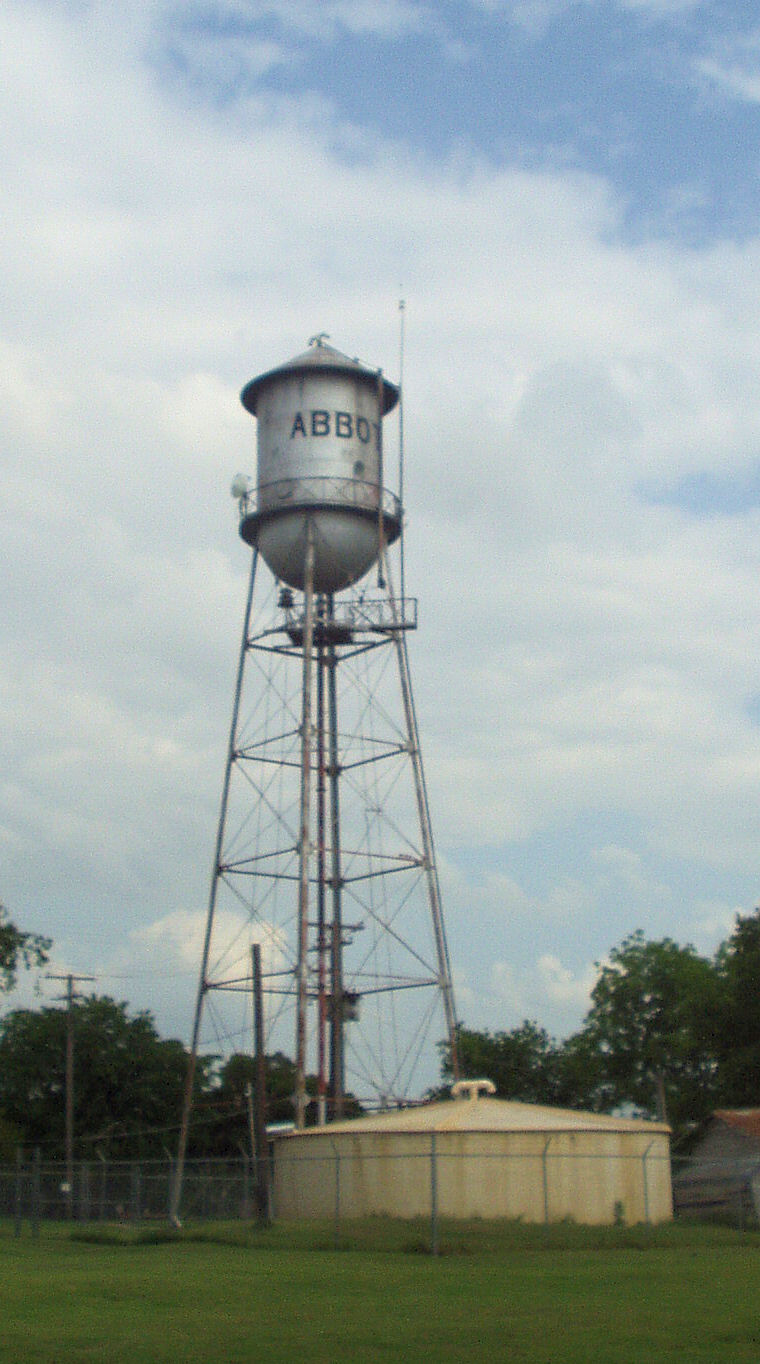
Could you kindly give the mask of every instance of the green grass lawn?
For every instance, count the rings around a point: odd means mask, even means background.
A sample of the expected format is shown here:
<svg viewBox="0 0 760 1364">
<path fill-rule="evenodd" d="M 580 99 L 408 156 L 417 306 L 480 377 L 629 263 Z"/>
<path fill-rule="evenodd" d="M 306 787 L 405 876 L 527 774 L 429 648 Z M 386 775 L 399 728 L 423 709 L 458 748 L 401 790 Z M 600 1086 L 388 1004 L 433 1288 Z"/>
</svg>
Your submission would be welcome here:
<svg viewBox="0 0 760 1364">
<path fill-rule="evenodd" d="M 539 1228 L 483 1223 L 441 1227 L 441 1256 L 425 1254 L 427 1227 L 378 1220 L 347 1228 L 336 1251 L 331 1228 L 278 1226 L 264 1231 L 242 1225 L 185 1230 L 177 1235 L 115 1228 L 89 1231 L 43 1226 L 39 1240 L 13 1237 L 11 1226 L 0 1227 L 0 1360 L 17 1362 L 120 1361 L 226 1361 L 530 1360 L 535 1364 L 672 1361 L 760 1361 L 760 1236 L 719 1229 L 676 1227 L 591 1230 L 570 1226 Z"/>
</svg>

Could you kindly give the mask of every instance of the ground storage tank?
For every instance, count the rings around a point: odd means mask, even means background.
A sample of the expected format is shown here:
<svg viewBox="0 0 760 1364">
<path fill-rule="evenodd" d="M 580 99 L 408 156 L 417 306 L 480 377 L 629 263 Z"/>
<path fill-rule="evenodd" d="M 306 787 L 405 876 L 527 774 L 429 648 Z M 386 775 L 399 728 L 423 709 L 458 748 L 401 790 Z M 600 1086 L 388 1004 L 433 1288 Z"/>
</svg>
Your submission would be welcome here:
<svg viewBox="0 0 760 1364">
<path fill-rule="evenodd" d="M 476 1092 L 465 1097 L 364 1117 L 282 1137 L 275 1141 L 275 1214 L 285 1219 L 343 1217 L 347 1219 L 366 1216 L 429 1217 L 432 1187 L 435 1183 L 438 1214 L 453 1218 L 520 1218 L 528 1222 L 547 1222 L 570 1218 L 584 1224 L 658 1222 L 672 1218 L 669 1128 L 663 1124 L 482 1097 Z"/>
<path fill-rule="evenodd" d="M 337 351 L 318 335 L 305 353 L 251 381 L 241 393 L 241 402 L 258 420 L 258 466 L 256 496 L 241 506 L 241 534 L 248 543 L 257 546 L 275 576 L 292 587 L 303 589 L 307 524 L 313 528 L 315 547 L 314 591 L 328 593 L 339 591 L 360 579 L 376 561 L 383 545 L 394 542 L 400 532 L 401 512 L 397 498 L 383 489 L 382 418 L 398 402 L 398 389 L 377 372 Z"/>
</svg>

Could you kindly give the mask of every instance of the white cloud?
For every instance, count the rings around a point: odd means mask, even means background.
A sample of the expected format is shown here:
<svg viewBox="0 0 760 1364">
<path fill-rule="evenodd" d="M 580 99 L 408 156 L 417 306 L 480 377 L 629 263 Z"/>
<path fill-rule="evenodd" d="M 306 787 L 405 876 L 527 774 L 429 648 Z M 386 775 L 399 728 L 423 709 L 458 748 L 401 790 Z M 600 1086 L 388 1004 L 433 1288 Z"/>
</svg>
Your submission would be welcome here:
<svg viewBox="0 0 760 1364">
<path fill-rule="evenodd" d="M 398 37 L 418 32 L 434 21 L 435 11 L 433 6 L 420 0 L 328 0 L 320 6 L 319 23 L 315 18 L 313 6 L 306 0 L 296 0 L 295 4 L 280 1 L 278 9 L 284 23 L 308 33 L 331 32 L 341 28 L 360 35 L 377 34 L 386 37 Z"/>
<path fill-rule="evenodd" d="M 554 955 L 543 955 L 537 961 L 537 973 L 549 1001 L 562 1007 L 569 1006 L 585 1013 L 590 1005 L 590 994 L 596 979 L 596 971 L 589 966 L 580 979 Z"/>
<path fill-rule="evenodd" d="M 493 965 L 490 978 L 491 994 L 486 1003 L 488 1027 L 510 1029 L 519 1026 L 524 1019 L 538 1022 L 550 1032 L 562 1034 L 570 1031 L 568 1021 L 572 1019 L 576 1028 L 590 1005 L 590 993 L 597 975 L 592 967 L 586 967 L 581 975 L 577 975 L 554 954 L 544 954 L 527 965 L 517 969 L 506 961 L 496 961 Z"/>
<path fill-rule="evenodd" d="M 743 30 L 738 29 L 734 32 L 721 31 L 706 46 L 706 54 L 695 61 L 695 70 L 704 87 L 720 90 L 724 95 L 743 103 L 756 104 L 760 98 L 760 27 L 748 27 Z"/>
<path fill-rule="evenodd" d="M 662 879 L 661 858 L 731 877 L 721 904 L 740 903 L 755 874 L 760 741 L 742 706 L 758 686 L 757 516 L 700 519 L 642 500 L 641 485 L 667 487 L 703 468 L 740 476 L 758 450 L 759 241 L 700 250 L 618 240 L 622 206 L 604 182 L 585 175 L 495 168 L 464 152 L 433 167 L 361 128 L 341 129 L 325 102 L 267 100 L 255 91 L 230 109 L 197 108 L 144 61 L 166 12 L 159 6 L 105 23 L 112 6 L 77 10 L 8 3 L 0 17 L 2 163 L 6 202 L 0 233 L 6 288 L 0 352 L 4 572 L 0 822 L 3 896 L 25 926 L 52 931 L 65 961 L 110 961 L 123 936 L 162 922 L 155 943 L 205 900 L 248 563 L 227 491 L 233 472 L 253 467 L 254 426 L 235 396 L 247 378 L 298 351 L 322 327 L 343 350 L 395 368 L 398 280 L 407 292 L 407 588 L 421 597 L 421 630 L 410 646 L 438 847 L 446 859 L 492 860 L 452 881 L 447 910 L 462 957 L 462 989 L 481 1000 L 488 959 L 516 961 L 515 991 L 531 1015 L 546 1006 L 551 1027 L 572 1026 L 591 960 L 639 922 L 680 931 L 679 886 Z M 334 6 L 324 11 L 328 24 L 409 32 L 430 13 L 417 6 Z M 511 864 L 513 849 L 540 835 L 547 872 L 540 885 Z M 580 867 L 567 845 L 602 810 L 610 827 Z M 482 945 L 462 928 L 472 905 L 482 927 Z M 313 9 L 289 7 L 289 23 L 306 29 Z M 333 148 L 353 136 L 362 156 L 343 158 Z M 531 924 L 543 934 L 526 956 Z"/>
<path fill-rule="evenodd" d="M 753 52 L 751 64 L 745 60 L 738 62 L 717 58 L 705 58 L 696 63 L 696 70 L 711 83 L 719 87 L 736 100 L 752 104 L 760 103 L 760 70 L 758 66 L 757 52 Z"/>
<path fill-rule="evenodd" d="M 640 12 L 655 19 L 664 19 L 692 11 L 705 8 L 705 0 L 619 0 L 621 8 L 636 12 Z"/>
<path fill-rule="evenodd" d="M 509 20 L 532 37 L 541 37 L 556 18 L 574 10 L 601 8 L 600 0 L 469 0 L 473 6 L 489 13 L 504 13 Z M 663 21 L 704 7 L 704 0 L 615 0 L 618 9 L 639 14 L 653 21 Z"/>
<path fill-rule="evenodd" d="M 377 34 L 384 36 L 397 36 L 415 32 L 434 16 L 432 8 L 419 0 L 321 0 L 317 10 L 309 0 L 267 0 L 264 5 L 257 0 L 217 0 L 212 4 L 199 3 L 188 12 L 197 25 L 201 23 L 213 33 L 215 29 L 223 28 L 233 21 L 244 26 L 275 19 L 286 29 L 324 40 L 342 29 L 358 35 Z"/>
</svg>

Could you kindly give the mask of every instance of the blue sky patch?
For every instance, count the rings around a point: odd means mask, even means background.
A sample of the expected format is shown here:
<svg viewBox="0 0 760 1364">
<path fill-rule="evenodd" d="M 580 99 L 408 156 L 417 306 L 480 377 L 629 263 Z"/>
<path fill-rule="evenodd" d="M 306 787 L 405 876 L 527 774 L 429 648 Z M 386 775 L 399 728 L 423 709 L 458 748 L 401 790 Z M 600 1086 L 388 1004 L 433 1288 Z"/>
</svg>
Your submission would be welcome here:
<svg viewBox="0 0 760 1364">
<path fill-rule="evenodd" d="M 651 505 L 676 506 L 699 518 L 722 516 L 742 516 L 760 506 L 760 459 L 753 461 L 745 470 L 726 472 L 704 470 L 688 475 L 669 487 L 643 486 L 640 494 Z"/>
<path fill-rule="evenodd" d="M 741 239 L 756 229 L 755 190 L 760 140 L 760 103 L 738 98 L 716 74 L 739 61 L 745 71 L 758 62 L 752 12 L 744 6 L 704 6 L 667 15 L 608 4 L 568 5 L 535 32 L 511 22 L 504 14 L 451 0 L 432 11 L 421 10 L 418 30 L 356 32 L 337 19 L 306 33 L 275 7 L 253 10 L 250 17 L 218 7 L 181 16 L 164 35 L 161 64 L 199 97 L 224 106 L 257 92 L 291 99 L 319 97 L 333 110 L 336 120 L 376 137 L 405 145 L 433 164 L 465 150 L 496 165 L 569 166 L 605 178 L 622 198 L 626 234 L 633 238 L 676 237 L 697 245 L 719 236 Z"/>
</svg>

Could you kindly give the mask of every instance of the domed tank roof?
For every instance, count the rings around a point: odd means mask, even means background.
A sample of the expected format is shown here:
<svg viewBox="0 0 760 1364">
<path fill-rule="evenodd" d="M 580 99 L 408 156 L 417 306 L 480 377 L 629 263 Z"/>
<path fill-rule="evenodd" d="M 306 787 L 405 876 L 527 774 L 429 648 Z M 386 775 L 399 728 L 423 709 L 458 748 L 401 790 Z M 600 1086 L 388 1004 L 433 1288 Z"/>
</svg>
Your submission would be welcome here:
<svg viewBox="0 0 760 1364">
<path fill-rule="evenodd" d="M 560 1132 L 669 1133 L 670 1129 L 665 1123 L 606 1115 L 584 1111 L 489 1097 L 476 1096 L 469 1099 L 449 1099 L 333 1122 L 325 1127 L 310 1127 L 291 1135 L 299 1139 L 312 1138 L 325 1135 L 374 1133 L 469 1132 L 497 1133 Z"/>
<path fill-rule="evenodd" d="M 319 334 L 313 338 L 307 350 L 281 365 L 251 380 L 241 392 L 241 403 L 251 414 L 256 415 L 258 400 L 261 389 L 281 374 L 291 377 L 295 374 L 309 375 L 317 371 L 321 373 L 349 374 L 377 384 L 378 373 L 356 359 L 352 359 L 325 342 L 325 334 Z M 390 411 L 398 401 L 399 391 L 396 386 L 383 377 L 382 381 L 383 393 L 382 416 Z"/>
</svg>

